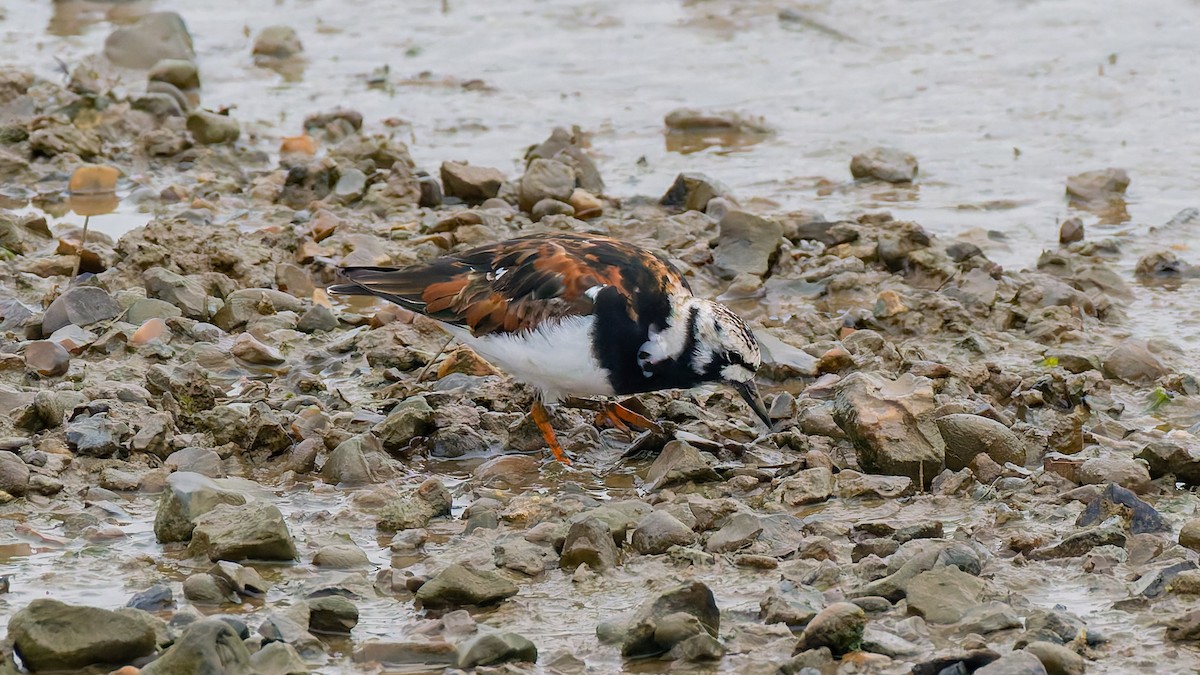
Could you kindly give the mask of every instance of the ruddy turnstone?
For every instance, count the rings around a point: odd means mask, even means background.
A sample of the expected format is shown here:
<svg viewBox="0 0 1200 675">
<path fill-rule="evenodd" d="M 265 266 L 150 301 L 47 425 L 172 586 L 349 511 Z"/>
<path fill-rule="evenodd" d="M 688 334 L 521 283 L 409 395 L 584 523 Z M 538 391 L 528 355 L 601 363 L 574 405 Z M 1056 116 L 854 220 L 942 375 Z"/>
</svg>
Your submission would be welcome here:
<svg viewBox="0 0 1200 675">
<path fill-rule="evenodd" d="M 329 287 L 332 294 L 378 296 L 438 321 L 452 336 L 517 379 L 540 390 L 530 413 L 557 460 L 570 464 L 558 442 L 544 405 L 576 397 L 608 397 L 668 389 L 684 389 L 710 382 L 730 383 L 768 428 L 771 422 L 755 388 L 754 376 L 762 361 L 756 339 L 743 321 L 722 304 L 693 296 L 685 280 L 669 262 L 646 249 L 608 237 L 563 233 L 541 233 L 514 238 L 402 268 L 350 267 L 340 270 L 350 282 Z M 615 403 L 600 404 L 601 415 L 620 427 L 656 428 L 657 424 Z"/>
</svg>

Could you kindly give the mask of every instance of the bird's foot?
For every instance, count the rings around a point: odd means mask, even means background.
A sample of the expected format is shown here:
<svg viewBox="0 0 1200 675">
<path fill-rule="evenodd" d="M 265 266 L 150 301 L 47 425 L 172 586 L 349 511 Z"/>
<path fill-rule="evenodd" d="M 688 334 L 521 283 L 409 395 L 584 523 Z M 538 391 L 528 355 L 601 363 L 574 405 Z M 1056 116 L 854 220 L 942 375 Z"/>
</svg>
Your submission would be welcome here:
<svg viewBox="0 0 1200 675">
<path fill-rule="evenodd" d="M 631 429 L 640 431 L 651 430 L 657 433 L 663 433 L 663 429 L 660 424 L 615 402 L 605 402 L 596 415 L 596 425 L 607 423 L 624 432 L 630 432 Z"/>
<path fill-rule="evenodd" d="M 548 412 L 539 400 L 535 400 L 531 409 L 531 415 L 534 422 L 542 434 L 555 459 L 565 465 L 569 466 L 573 463 L 566 455 L 558 441 L 556 434 L 551 424 Z"/>
</svg>

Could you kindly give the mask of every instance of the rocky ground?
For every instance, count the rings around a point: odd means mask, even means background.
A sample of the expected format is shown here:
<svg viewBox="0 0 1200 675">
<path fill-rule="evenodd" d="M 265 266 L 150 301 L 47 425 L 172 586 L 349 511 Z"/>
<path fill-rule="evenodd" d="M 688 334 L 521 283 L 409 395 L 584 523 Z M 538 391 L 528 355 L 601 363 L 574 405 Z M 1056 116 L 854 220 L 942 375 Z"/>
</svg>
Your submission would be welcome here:
<svg viewBox="0 0 1200 675">
<path fill-rule="evenodd" d="M 1130 340 L 1125 317 L 1132 283 L 1175 283 L 1197 273 L 1168 250 L 1145 257 L 1128 279 L 1111 264 L 1123 241 L 1090 239 L 1074 220 L 1028 271 L 1003 270 L 969 242 L 941 239 L 881 212 L 836 219 L 813 212 L 757 213 L 711 177 L 684 173 L 659 196 L 619 201 L 607 196 L 583 131 L 558 129 L 528 151 L 523 176 L 449 160 L 431 174 L 419 171 L 399 137 L 367 133 L 353 110 L 314 111 L 275 148 L 271 131 L 202 107 L 202 86 L 183 24 L 167 13 L 114 32 L 101 59 L 71 66 L 65 84 L 0 69 L 0 171 L 6 210 L 0 213 L 0 615 L 8 626 L 0 672 L 189 673 L 423 672 L 1050 673 L 1192 672 L 1200 665 L 1199 505 L 1198 385 L 1170 340 Z M 333 305 L 322 291 L 340 264 L 402 264 L 539 229 L 603 233 L 666 250 L 699 295 L 718 297 L 756 324 L 768 358 L 760 381 L 777 427 L 765 436 L 732 392 L 720 388 L 639 396 L 635 404 L 666 424 L 667 434 L 631 437 L 595 426 L 586 412 L 560 409 L 554 419 L 574 466 L 552 462 L 526 411 L 531 394 L 447 339 L 433 323 L 383 303 Z M 150 222 L 116 240 L 91 232 L 73 285 L 79 229 L 49 226 L 46 215 L 105 211 L 66 189 L 73 173 L 89 163 L 116 168 L 121 208 L 152 214 Z M 1111 169 L 1072 177 L 1066 192 L 1082 211 L 1103 214 L 1118 206 L 1129 176 Z M 902 189 L 919 176 L 916 158 L 883 147 L 852 159 L 852 177 Z M 685 110 L 668 117 L 669 133 L 766 132 L 752 121 Z M 303 52 L 295 33 L 278 27 L 259 36 L 255 57 L 283 69 Z M 117 87 L 113 68 L 146 69 L 146 87 Z"/>
</svg>

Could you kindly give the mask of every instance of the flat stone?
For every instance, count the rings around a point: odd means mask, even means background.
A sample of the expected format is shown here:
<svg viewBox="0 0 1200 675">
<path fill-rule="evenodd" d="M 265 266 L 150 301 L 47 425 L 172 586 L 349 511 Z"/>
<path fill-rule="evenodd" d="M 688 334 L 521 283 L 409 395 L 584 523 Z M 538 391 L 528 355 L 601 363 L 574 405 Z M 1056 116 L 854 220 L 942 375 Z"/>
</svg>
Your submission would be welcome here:
<svg viewBox="0 0 1200 675">
<path fill-rule="evenodd" d="M 192 61 L 195 56 L 191 37 L 182 18 L 176 12 L 156 12 L 145 15 L 131 26 L 116 29 L 105 40 L 104 55 L 116 65 L 126 68 L 139 69 L 148 69 L 165 59 L 182 59 Z"/>
<path fill-rule="evenodd" d="M 514 661 L 535 663 L 538 658 L 538 650 L 530 640 L 516 633 L 503 631 L 482 634 L 461 648 L 461 655 L 457 664 L 459 668 L 466 669 Z"/>
<path fill-rule="evenodd" d="M 165 465 L 174 471 L 194 473 L 213 478 L 224 477 L 226 472 L 222 461 L 217 452 L 209 448 L 195 447 L 187 447 L 170 454 L 164 461 Z"/>
<path fill-rule="evenodd" d="M 697 541 L 697 534 L 690 528 L 666 510 L 659 509 L 652 512 L 639 522 L 632 536 L 632 546 L 641 554 L 664 554 L 673 546 L 690 546 Z"/>
<path fill-rule="evenodd" d="M 237 603 L 240 599 L 227 582 L 211 574 L 205 573 L 198 573 L 187 576 L 182 585 L 184 597 L 193 605 L 212 606 L 217 606 L 228 603 Z"/>
<path fill-rule="evenodd" d="M 889 380 L 878 375 L 858 372 L 847 376 L 834 387 L 833 419 L 846 433 L 857 451 L 859 463 L 867 472 L 904 476 L 927 487 L 941 470 L 945 454 L 944 443 L 932 418 L 935 405 L 931 380 L 906 374 L 895 380 Z"/>
<path fill-rule="evenodd" d="M 494 572 L 477 572 L 457 563 L 447 567 L 428 580 L 416 593 L 416 597 L 424 606 L 432 609 L 467 606 L 484 606 L 498 603 L 517 594 L 518 590 L 516 586 Z"/>
<path fill-rule="evenodd" d="M 254 56 L 262 56 L 279 59 L 289 58 L 300 54 L 303 50 L 301 42 L 295 30 L 289 26 L 279 25 L 265 27 L 256 38 L 252 50 Z"/>
<path fill-rule="evenodd" d="M 93 607 L 69 605 L 52 599 L 39 598 L 11 616 L 8 626 L 8 636 L 25 666 L 33 671 L 78 670 L 94 664 L 122 664 L 149 655 L 154 651 L 156 642 L 153 628 L 123 614 Z"/>
<path fill-rule="evenodd" d="M 92 286 L 75 286 L 70 288 L 52 302 L 43 315 L 42 334 L 48 337 L 61 328 L 70 325 L 84 327 L 117 317 L 121 312 L 121 308 L 113 298 L 103 289 Z"/>
<path fill-rule="evenodd" d="M 165 583 L 158 583 L 143 591 L 134 594 L 127 603 L 127 607 L 138 609 L 149 612 L 159 612 L 174 609 L 176 605 L 171 586 Z"/>
<path fill-rule="evenodd" d="M 1103 360 L 1103 371 L 1107 377 L 1124 381 L 1133 384 L 1147 385 L 1168 374 L 1170 370 L 1156 355 L 1150 352 L 1145 342 L 1131 339 L 1118 344 Z"/>
<path fill-rule="evenodd" d="M 309 631 L 315 634 L 349 635 L 357 624 L 359 620 L 359 611 L 356 605 L 348 599 L 339 595 L 329 595 L 308 600 L 309 614 Z"/>
<path fill-rule="evenodd" d="M 1083 657 L 1074 651 L 1064 646 L 1048 642 L 1034 642 L 1025 646 L 1024 650 L 1034 655 L 1041 663 L 1048 675 L 1084 675 L 1086 668 L 1086 663 Z"/>
<path fill-rule="evenodd" d="M 907 183 L 915 180 L 918 173 L 918 162 L 914 156 L 894 148 L 877 147 L 854 156 L 851 161 L 850 168 L 852 176 L 856 179 L 873 179 L 891 183 Z"/>
<path fill-rule="evenodd" d="M 927 622 L 935 624 L 947 624 L 959 622 L 968 610 L 980 604 L 985 585 L 978 577 L 966 573 L 953 566 L 947 566 L 918 574 L 910 581 L 905 588 L 909 613 L 923 617 Z"/>
<path fill-rule="evenodd" d="M 1137 494 L 1144 494 L 1151 489 L 1151 478 L 1146 465 L 1132 458 L 1116 456 L 1105 456 L 1086 460 L 1077 468 L 1075 476 L 1077 484 L 1085 485 L 1114 483 Z"/>
<path fill-rule="evenodd" d="M 130 429 L 122 422 L 111 420 L 104 413 L 74 420 L 67 425 L 66 439 L 69 446 L 78 454 L 91 457 L 106 458 L 121 452 L 124 439 L 129 435 Z"/>
<path fill-rule="evenodd" d="M 768 272 L 782 240 L 782 225 L 777 221 L 760 217 L 747 212 L 734 210 L 729 212 L 720 220 L 717 246 L 713 255 L 713 263 L 724 278 L 732 278 L 743 272 L 761 277 Z"/>
<path fill-rule="evenodd" d="M 730 517 L 727 523 L 711 536 L 705 545 L 705 550 L 712 553 L 727 553 L 748 546 L 756 540 L 763 531 L 763 524 L 757 516 L 749 513 L 738 513 Z"/>
<path fill-rule="evenodd" d="M 981 668 L 974 671 L 974 675 L 1048 675 L 1046 670 L 1036 655 L 1026 651 L 1018 651 L 1009 653 Z"/>
<path fill-rule="evenodd" d="M 307 675 L 310 671 L 310 667 L 306 664 L 292 645 L 284 642 L 270 642 L 251 655 L 250 660 L 255 675 Z"/>
<path fill-rule="evenodd" d="M 277 349 L 261 342 L 249 333 L 241 333 L 235 340 L 229 351 L 232 355 L 251 364 L 266 365 L 279 365 L 286 362 L 286 357 Z"/>
<path fill-rule="evenodd" d="M 328 569 L 351 569 L 369 566 L 370 562 L 366 553 L 356 545 L 350 544 L 339 544 L 321 547 L 313 556 L 313 565 Z"/>
<path fill-rule="evenodd" d="M 806 469 L 781 480 L 775 491 L 782 503 L 788 506 L 797 506 L 825 501 L 831 496 L 834 486 L 834 479 L 832 471 L 826 467 L 816 467 Z"/>
<path fill-rule="evenodd" d="M 1030 559 L 1043 560 L 1081 556 L 1096 547 L 1109 545 L 1124 547 L 1127 540 L 1126 534 L 1116 527 L 1106 526 L 1101 526 L 1075 533 L 1064 538 L 1060 543 L 1034 550 L 1029 555 Z"/>
<path fill-rule="evenodd" d="M 296 559 L 297 553 L 294 542 L 278 508 L 273 505 L 257 502 L 241 505 L 221 504 L 196 519 L 189 550 L 193 555 L 206 557 L 214 561 L 269 560 L 290 561 Z"/>
<path fill-rule="evenodd" d="M 152 267 L 143 272 L 143 283 L 150 298 L 165 302 L 181 311 L 187 317 L 200 320 L 208 319 L 208 295 L 203 284 L 194 277 L 186 277 L 160 267 Z"/>
<path fill-rule="evenodd" d="M 551 548 L 530 542 L 523 538 L 517 537 L 498 542 L 493 549 L 493 557 L 495 564 L 499 567 L 520 572 L 530 576 L 536 576 L 553 567 L 558 567 L 558 556 Z"/>
<path fill-rule="evenodd" d="M 458 663 L 459 653 L 454 645 L 443 640 L 423 642 L 388 642 L 376 641 L 366 642 L 354 653 L 353 660 L 357 663 L 378 663 L 388 665 L 417 665 L 436 667 L 454 666 Z"/>
<path fill-rule="evenodd" d="M 458 198 L 469 204 L 476 204 L 497 196 L 506 180 L 504 173 L 497 169 L 470 165 L 464 162 L 447 161 L 441 165 L 440 173 L 446 195 Z"/>
<path fill-rule="evenodd" d="M 1167 531 L 1170 527 L 1156 510 L 1149 504 L 1141 500 L 1130 490 L 1110 482 L 1101 494 L 1091 501 L 1076 522 L 1076 526 L 1085 527 L 1099 524 L 1116 512 L 1128 516 L 1128 526 L 1131 534 L 1137 534 Z"/>
</svg>

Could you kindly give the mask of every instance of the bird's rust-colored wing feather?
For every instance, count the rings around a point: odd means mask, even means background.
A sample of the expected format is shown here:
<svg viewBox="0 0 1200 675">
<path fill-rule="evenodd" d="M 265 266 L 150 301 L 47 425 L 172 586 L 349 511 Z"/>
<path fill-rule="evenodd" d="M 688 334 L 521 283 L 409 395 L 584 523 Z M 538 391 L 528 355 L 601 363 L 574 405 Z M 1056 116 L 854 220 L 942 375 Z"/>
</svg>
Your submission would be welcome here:
<svg viewBox="0 0 1200 675">
<path fill-rule="evenodd" d="M 564 233 L 541 233 L 507 240 L 404 268 L 352 267 L 341 270 L 351 283 L 331 287 L 334 293 L 376 295 L 441 321 L 466 327 L 475 335 L 526 331 L 546 320 L 592 313 L 594 300 L 587 292 L 598 287 L 612 287 L 626 299 L 631 318 L 643 324 L 648 316 L 666 316 L 669 295 L 688 292 L 687 285 L 677 270 L 662 258 L 642 248 L 612 238 Z"/>
</svg>

